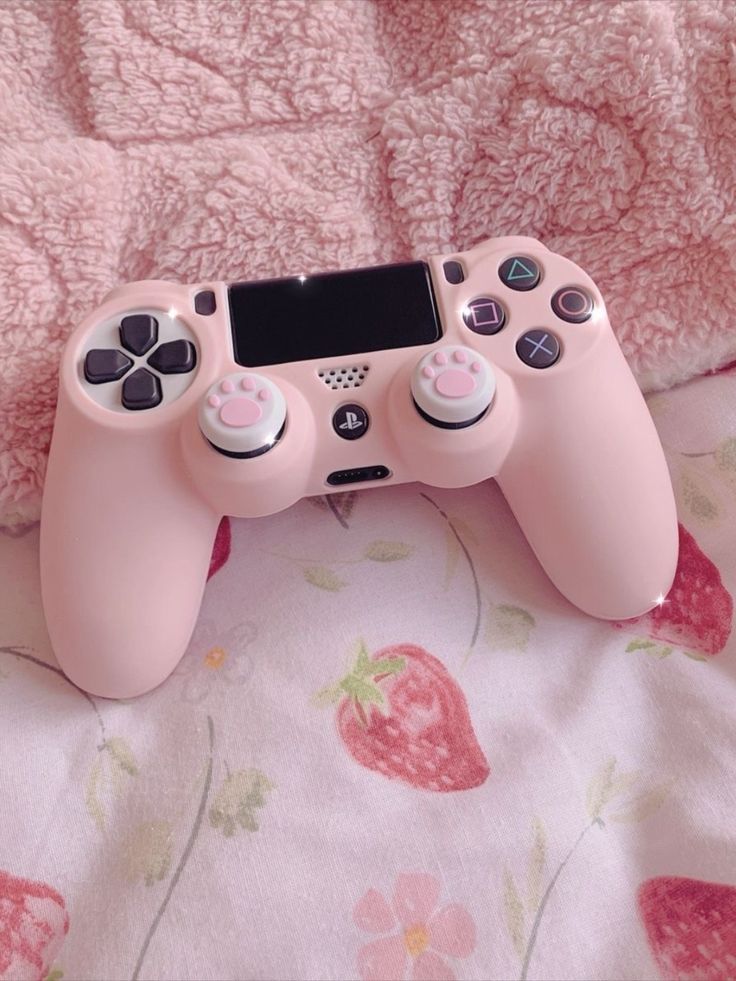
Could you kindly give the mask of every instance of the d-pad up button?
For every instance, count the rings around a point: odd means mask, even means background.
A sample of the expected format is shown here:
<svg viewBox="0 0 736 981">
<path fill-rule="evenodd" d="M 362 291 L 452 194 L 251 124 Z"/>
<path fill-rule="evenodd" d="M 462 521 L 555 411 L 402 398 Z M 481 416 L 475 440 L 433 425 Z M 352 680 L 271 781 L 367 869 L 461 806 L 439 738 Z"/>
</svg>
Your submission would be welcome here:
<svg viewBox="0 0 736 981">
<path fill-rule="evenodd" d="M 158 339 L 158 323 L 155 317 L 148 314 L 132 314 L 123 317 L 120 323 L 120 336 L 122 345 L 130 352 L 137 356 L 142 356 L 154 346 Z"/>
</svg>

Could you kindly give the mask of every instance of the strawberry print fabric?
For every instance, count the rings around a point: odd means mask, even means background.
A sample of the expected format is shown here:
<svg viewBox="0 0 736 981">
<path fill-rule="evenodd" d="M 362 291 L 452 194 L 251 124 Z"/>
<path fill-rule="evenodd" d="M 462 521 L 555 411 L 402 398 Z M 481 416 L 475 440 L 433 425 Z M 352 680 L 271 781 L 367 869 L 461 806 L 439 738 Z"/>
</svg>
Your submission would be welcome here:
<svg viewBox="0 0 736 981">
<path fill-rule="evenodd" d="M 64 680 L 49 649 L 38 598 L 38 527 L 0 536 L 0 979 L 329 979 L 438 981 L 442 979 L 718 979 L 736 976 L 736 864 L 734 860 L 736 652 L 733 600 L 736 590 L 736 369 L 649 398 L 670 464 L 679 506 L 681 557 L 674 588 L 664 604 L 635 622 L 605 623 L 581 615 L 559 595 L 540 569 L 495 485 L 488 483 L 454 492 L 413 485 L 310 500 L 267 520 L 223 520 L 215 544 L 205 600 L 189 649 L 170 679 L 153 693 L 131 702 L 111 702 L 86 696 Z M 649 558 L 635 552 L 632 568 Z"/>
</svg>

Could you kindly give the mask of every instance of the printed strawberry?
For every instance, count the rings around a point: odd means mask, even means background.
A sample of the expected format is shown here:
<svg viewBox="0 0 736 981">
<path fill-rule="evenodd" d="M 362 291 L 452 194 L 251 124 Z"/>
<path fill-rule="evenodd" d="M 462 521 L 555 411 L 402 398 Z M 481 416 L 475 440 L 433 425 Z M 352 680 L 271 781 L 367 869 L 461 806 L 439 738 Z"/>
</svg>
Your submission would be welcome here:
<svg viewBox="0 0 736 981">
<path fill-rule="evenodd" d="M 680 877 L 659 877 L 643 882 L 638 891 L 638 906 L 652 953 L 661 975 L 665 979 L 712 981 L 736 977 L 736 887 Z"/>
<path fill-rule="evenodd" d="M 29 981 L 44 978 L 68 930 L 69 923 L 63 898 L 53 889 L 46 885 L 17 878 L 0 870 L 0 977 L 11 978 L 15 981 Z"/>
<path fill-rule="evenodd" d="M 357 762 L 388 777 L 402 780 L 415 788 L 440 792 L 466 790 L 481 785 L 489 775 L 489 766 L 475 737 L 464 694 L 440 661 L 418 645 L 402 644 L 385 648 L 370 657 L 362 644 L 351 671 L 336 685 L 319 693 L 318 700 L 324 704 L 338 702 L 337 726 L 345 747 Z"/>
<path fill-rule="evenodd" d="M 642 640 L 631 641 L 627 650 L 642 649 L 661 657 L 671 653 L 673 647 L 708 656 L 719 653 L 724 647 L 731 632 L 733 613 L 733 599 L 723 584 L 717 567 L 701 550 L 693 537 L 681 523 L 679 529 L 679 561 L 673 585 L 663 604 L 641 617 L 615 624 L 621 628 L 636 623 L 642 624 L 649 636 L 670 646 L 658 647 L 650 641 Z"/>
<path fill-rule="evenodd" d="M 213 547 L 207 578 L 209 580 L 227 561 L 230 555 L 231 547 L 231 525 L 228 517 L 223 517 L 218 527 Z"/>
</svg>

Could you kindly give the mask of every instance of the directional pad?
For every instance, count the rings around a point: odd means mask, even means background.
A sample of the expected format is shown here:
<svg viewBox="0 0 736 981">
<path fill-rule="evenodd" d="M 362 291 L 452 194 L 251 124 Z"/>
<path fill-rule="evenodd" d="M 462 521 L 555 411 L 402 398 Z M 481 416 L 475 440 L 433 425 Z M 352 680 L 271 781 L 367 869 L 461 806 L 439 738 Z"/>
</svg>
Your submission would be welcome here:
<svg viewBox="0 0 736 981">
<path fill-rule="evenodd" d="M 173 303 L 166 309 L 162 306 L 141 307 L 120 311 L 107 317 L 91 331 L 87 344 L 82 352 L 78 369 L 80 383 L 92 401 L 106 410 L 122 414 L 169 405 L 185 393 L 196 376 L 199 359 L 197 336 Z"/>
<path fill-rule="evenodd" d="M 158 378 L 145 368 L 139 368 L 125 379 L 122 390 L 122 403 L 127 410 L 141 410 L 153 408 L 161 402 L 162 397 L 161 384 Z"/>
<path fill-rule="evenodd" d="M 129 370 L 133 363 L 122 351 L 110 349 L 93 349 L 87 353 L 84 365 L 84 372 L 86 380 L 95 385 L 118 380 Z"/>
<path fill-rule="evenodd" d="M 158 339 L 158 323 L 155 317 L 149 314 L 133 314 L 123 317 L 120 323 L 120 336 L 122 345 L 129 351 L 137 356 L 142 356 L 154 346 Z"/>
<path fill-rule="evenodd" d="M 147 363 L 162 374 L 180 374 L 192 371 L 196 363 L 196 352 L 193 344 L 186 340 L 175 340 L 160 345 L 148 359 Z"/>
</svg>

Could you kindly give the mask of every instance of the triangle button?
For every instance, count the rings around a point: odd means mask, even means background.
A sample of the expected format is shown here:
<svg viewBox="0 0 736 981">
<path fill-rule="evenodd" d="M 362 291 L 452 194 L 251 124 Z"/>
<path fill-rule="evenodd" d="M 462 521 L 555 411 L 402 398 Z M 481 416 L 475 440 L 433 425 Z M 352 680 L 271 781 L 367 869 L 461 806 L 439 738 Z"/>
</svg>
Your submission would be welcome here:
<svg viewBox="0 0 736 981">
<path fill-rule="evenodd" d="M 510 288 L 519 291 L 528 291 L 536 287 L 540 279 L 540 269 L 536 262 L 527 256 L 510 256 L 499 266 L 499 276 L 503 283 Z"/>
</svg>

